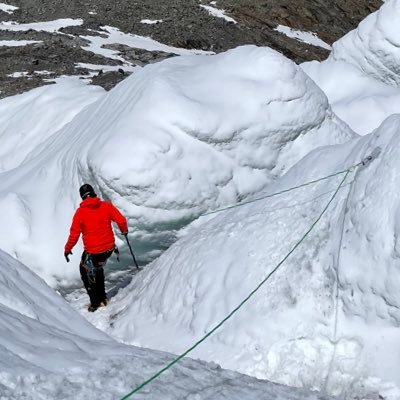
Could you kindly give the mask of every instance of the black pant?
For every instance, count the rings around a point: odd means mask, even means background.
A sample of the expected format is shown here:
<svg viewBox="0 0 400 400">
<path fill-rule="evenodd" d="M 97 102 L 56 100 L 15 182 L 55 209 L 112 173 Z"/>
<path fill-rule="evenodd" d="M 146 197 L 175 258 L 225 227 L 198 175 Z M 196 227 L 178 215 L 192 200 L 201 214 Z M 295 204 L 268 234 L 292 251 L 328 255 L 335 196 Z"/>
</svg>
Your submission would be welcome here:
<svg viewBox="0 0 400 400">
<path fill-rule="evenodd" d="M 81 278 L 89 296 L 92 307 L 99 307 L 100 303 L 106 300 L 107 298 L 105 290 L 104 265 L 106 264 L 107 260 L 112 254 L 113 250 L 97 254 L 88 254 L 85 250 L 82 254 L 80 265 L 80 270 Z"/>
</svg>

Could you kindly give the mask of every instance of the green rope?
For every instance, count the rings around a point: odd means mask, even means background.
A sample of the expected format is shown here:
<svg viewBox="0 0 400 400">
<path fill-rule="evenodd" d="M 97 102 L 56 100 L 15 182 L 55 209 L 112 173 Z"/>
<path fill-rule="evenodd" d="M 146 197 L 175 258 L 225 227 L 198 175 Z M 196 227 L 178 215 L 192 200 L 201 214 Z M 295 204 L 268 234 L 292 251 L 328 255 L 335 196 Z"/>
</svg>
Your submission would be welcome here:
<svg viewBox="0 0 400 400">
<path fill-rule="evenodd" d="M 287 189 L 260 197 L 253 199 L 245 201 L 229 206 L 211 211 L 200 215 L 199 217 L 211 215 L 217 213 L 231 209 L 262 200 L 280 195 L 301 188 L 332 178 L 343 174 L 350 170 L 359 166 L 365 163 L 365 160 L 348 168 L 344 170 L 313 180 L 304 183 Z"/>
<path fill-rule="evenodd" d="M 352 169 L 361 164 L 361 163 L 340 172 L 330 176 L 333 176 L 346 173 L 339 185 L 330 199 L 318 217 L 302 237 L 285 256 L 276 266 L 245 299 L 235 308 L 220 322 L 202 338 L 187 350 L 173 360 L 167 365 L 156 373 L 151 377 L 139 385 L 121 399 L 121 400 L 125 400 L 132 396 L 157 378 L 163 373 L 169 369 L 202 343 L 216 331 L 236 313 L 244 304 L 248 302 L 253 295 L 260 289 L 291 255 L 302 243 L 308 236 L 326 212 L 338 193 Z"/>
</svg>

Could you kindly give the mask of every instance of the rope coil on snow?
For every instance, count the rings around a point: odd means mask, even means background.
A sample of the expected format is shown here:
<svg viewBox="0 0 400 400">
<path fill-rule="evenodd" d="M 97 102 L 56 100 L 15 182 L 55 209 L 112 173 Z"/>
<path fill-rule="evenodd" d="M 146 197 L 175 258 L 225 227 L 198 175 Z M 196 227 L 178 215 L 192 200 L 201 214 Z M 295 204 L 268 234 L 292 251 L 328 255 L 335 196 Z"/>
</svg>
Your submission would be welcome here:
<svg viewBox="0 0 400 400">
<path fill-rule="evenodd" d="M 252 297 L 271 277 L 300 245 L 301 245 L 324 215 L 341 189 L 350 173 L 360 166 L 365 166 L 374 160 L 380 153 L 380 148 L 376 148 L 371 155 L 367 157 L 362 161 L 342 171 L 291 188 L 259 198 L 222 209 L 213 211 L 202 215 L 207 215 L 257 201 L 291 191 L 326 179 L 344 174 L 344 176 L 331 197 L 319 215 L 302 237 L 296 243 L 292 248 L 271 271 L 257 286 L 250 294 L 221 321 L 205 335 L 193 345 L 174 359 L 168 364 L 148 379 L 136 387 L 130 392 L 119 400 L 125 400 L 142 389 L 156 379 L 162 374 L 185 357 L 209 337 L 234 315 L 238 310 L 244 306 Z"/>
</svg>

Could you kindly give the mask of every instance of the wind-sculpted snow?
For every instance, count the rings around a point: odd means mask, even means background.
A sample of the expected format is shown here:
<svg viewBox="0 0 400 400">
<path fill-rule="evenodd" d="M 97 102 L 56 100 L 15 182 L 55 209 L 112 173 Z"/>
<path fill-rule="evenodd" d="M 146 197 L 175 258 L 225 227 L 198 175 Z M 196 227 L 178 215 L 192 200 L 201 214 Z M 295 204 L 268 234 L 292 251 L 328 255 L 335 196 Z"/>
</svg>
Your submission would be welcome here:
<svg viewBox="0 0 400 400">
<path fill-rule="evenodd" d="M 0 173 L 19 166 L 24 160 L 28 159 L 33 149 L 40 146 L 50 137 L 74 118 L 84 107 L 98 99 L 104 92 L 101 88 L 92 86 L 84 86 L 71 80 L 57 84 L 57 88 L 50 86 L 45 86 L 15 97 L 0 100 Z"/>
<path fill-rule="evenodd" d="M 93 327 L 83 318 L 73 311 L 65 301 L 51 290 L 46 284 L 23 265 L 0 251 L 0 398 L 18 400 L 38 399 L 49 400 L 117 399 L 128 393 L 133 386 L 140 383 L 173 359 L 169 354 L 120 345 Z M 326 397 L 254 379 L 231 371 L 224 371 L 217 365 L 187 359 L 150 385 L 142 392 L 135 395 L 135 399 L 157 400 L 161 399 L 220 399 L 251 400 L 268 399 L 321 400 Z"/>
<path fill-rule="evenodd" d="M 376 78 L 386 83 L 400 85 L 400 30 L 398 29 L 400 22 L 400 0 L 388 0 L 384 4 L 378 11 L 370 15 L 362 21 L 357 29 L 351 32 L 334 44 L 331 58 L 337 61 L 340 60 L 351 63 L 365 73 L 372 75 Z"/>
<path fill-rule="evenodd" d="M 400 0 L 388 0 L 382 6 L 380 10 L 370 15 L 362 22 L 356 30 L 352 31 L 334 44 L 332 52 L 329 58 L 322 62 L 313 61 L 302 65 L 306 73 L 323 89 L 327 96 L 334 112 L 354 130 L 360 134 L 366 134 L 377 128 L 387 117 L 395 113 L 400 113 L 400 29 Z"/>
<path fill-rule="evenodd" d="M 352 172 L 331 207 L 312 233 L 265 286 L 230 320 L 213 336 L 195 350 L 193 356 L 218 362 L 224 367 L 285 384 L 321 389 L 350 398 L 371 398 L 400 399 L 400 375 L 398 369 L 400 358 L 400 270 L 399 266 L 400 242 L 399 196 L 400 178 L 400 116 L 392 116 L 374 133 L 339 146 L 331 146 L 315 150 L 267 190 L 268 194 L 342 170 L 362 160 L 377 147 L 381 148 L 381 155 L 371 163 Z M 185 235 L 146 270 L 134 277 L 132 283 L 119 294 L 108 312 L 111 317 L 108 332 L 125 342 L 178 352 L 186 349 L 219 322 L 245 298 L 294 246 L 316 219 L 339 184 L 341 177 L 334 178 L 276 197 L 242 206 L 199 221 L 188 228 Z M 168 332 L 160 337 L 156 332 Z"/>
<path fill-rule="evenodd" d="M 21 217 L 29 227 L 20 242 L 18 234 L 7 231 L 7 237 L 0 238 L 0 246 L 37 271 L 50 282 L 53 276 L 60 278 L 77 276 L 76 268 L 65 268 L 62 252 L 73 210 L 78 203 L 78 186 L 85 181 L 92 183 L 100 195 L 113 201 L 129 219 L 130 230 L 134 233 L 135 247 L 142 260 L 152 259 L 173 242 L 177 231 L 204 211 L 236 202 L 264 188 L 311 150 L 322 145 L 342 143 L 354 137 L 354 133 L 333 114 L 323 92 L 292 62 L 273 50 L 251 46 L 245 46 L 216 56 L 187 56 L 170 59 L 141 69 L 84 110 L 62 129 L 45 142 L 31 150 L 28 163 L 2 177 L 0 185 L 0 204 L 25 211 Z M 0 216 L 7 218 L 5 207 L 1 205 Z"/>
</svg>

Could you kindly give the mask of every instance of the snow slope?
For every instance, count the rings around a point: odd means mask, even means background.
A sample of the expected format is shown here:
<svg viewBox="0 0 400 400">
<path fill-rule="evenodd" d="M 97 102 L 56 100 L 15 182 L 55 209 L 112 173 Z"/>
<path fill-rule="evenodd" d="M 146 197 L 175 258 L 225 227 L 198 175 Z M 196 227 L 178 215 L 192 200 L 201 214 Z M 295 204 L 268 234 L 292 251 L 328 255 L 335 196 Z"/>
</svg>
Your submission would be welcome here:
<svg viewBox="0 0 400 400">
<path fill-rule="evenodd" d="M 224 367 L 281 383 L 322 390 L 352 398 L 371 398 L 400 399 L 400 375 L 398 369 L 400 362 L 400 295 L 399 226 L 400 147 L 398 136 L 400 128 L 400 114 L 390 118 L 374 133 L 338 146 L 328 146 L 313 151 L 268 189 L 267 193 L 278 191 L 341 170 L 358 162 L 379 146 L 382 150 L 381 155 L 369 165 L 358 169 L 350 175 L 331 207 L 303 245 L 290 257 L 267 285 L 217 333 L 194 351 L 194 356 L 218 362 Z M 121 291 L 107 312 L 112 321 L 112 326 L 104 315 L 97 321 L 98 325 L 123 342 L 178 352 L 185 350 L 220 321 L 244 299 L 289 251 L 308 229 L 327 203 L 341 178 L 337 177 L 283 195 L 229 210 L 195 223 L 182 238 L 145 270 L 136 276 L 128 287 Z"/>
<path fill-rule="evenodd" d="M 357 133 L 366 134 L 376 128 L 391 114 L 400 112 L 400 31 L 398 27 L 400 23 L 400 0 L 387 0 L 379 11 L 370 15 L 361 23 L 357 29 L 349 33 L 333 45 L 333 49 L 329 58 L 321 63 L 315 61 L 303 64 L 302 67 L 311 78 L 324 90 L 335 113 L 352 127 Z"/>
<path fill-rule="evenodd" d="M 55 133 L 68 123 L 89 104 L 99 99 L 105 92 L 101 87 L 84 85 L 77 80 L 71 79 L 62 80 L 56 87 L 51 85 L 32 90 L 24 94 L 0 100 L 0 140 L 2 144 L 0 148 L 0 173 L 19 166 L 24 160 L 28 159 L 33 149 L 40 146 Z"/>
<path fill-rule="evenodd" d="M 46 400 L 59 399 L 117 399 L 128 393 L 135 384 L 139 384 L 171 360 L 172 356 L 164 353 L 121 345 L 97 330 L 70 308 L 68 304 L 27 268 L 0 250 L 0 396 L 1 400 L 38 399 Z M 317 400 L 325 397 L 257 380 L 229 371 L 223 371 L 215 364 L 208 364 L 187 359 L 132 398 L 139 399 L 232 399 L 243 400 L 276 399 Z"/>
<path fill-rule="evenodd" d="M 113 201 L 129 219 L 130 228 L 134 233 L 134 245 L 142 259 L 152 259 L 173 242 L 177 231 L 204 211 L 235 202 L 264 188 L 311 150 L 322 145 L 342 143 L 354 137 L 354 133 L 333 114 L 324 93 L 292 62 L 272 49 L 244 46 L 219 55 L 178 57 L 144 67 L 76 115 L 69 123 L 55 133 L 48 120 L 39 119 L 28 126 L 44 133 L 36 135 L 31 148 L 22 148 L 23 158 L 15 148 L 15 158 L 28 159 L 21 167 L 2 173 L 0 181 L 0 218 L 17 228 L 0 234 L 0 247 L 15 256 L 53 284 L 57 281 L 69 282 L 79 274 L 76 267 L 65 267 L 63 249 L 74 208 L 79 204 L 78 187 L 85 181 L 92 183 L 100 195 Z M 60 96 L 60 88 L 56 85 L 48 89 L 47 99 Z M 18 96 L 8 100 L 11 107 L 22 99 Z M 28 115 L 32 112 L 16 107 L 15 111 Z M 13 140 L 11 128 L 5 141 Z M 80 247 L 74 255 L 77 264 Z"/>
</svg>

